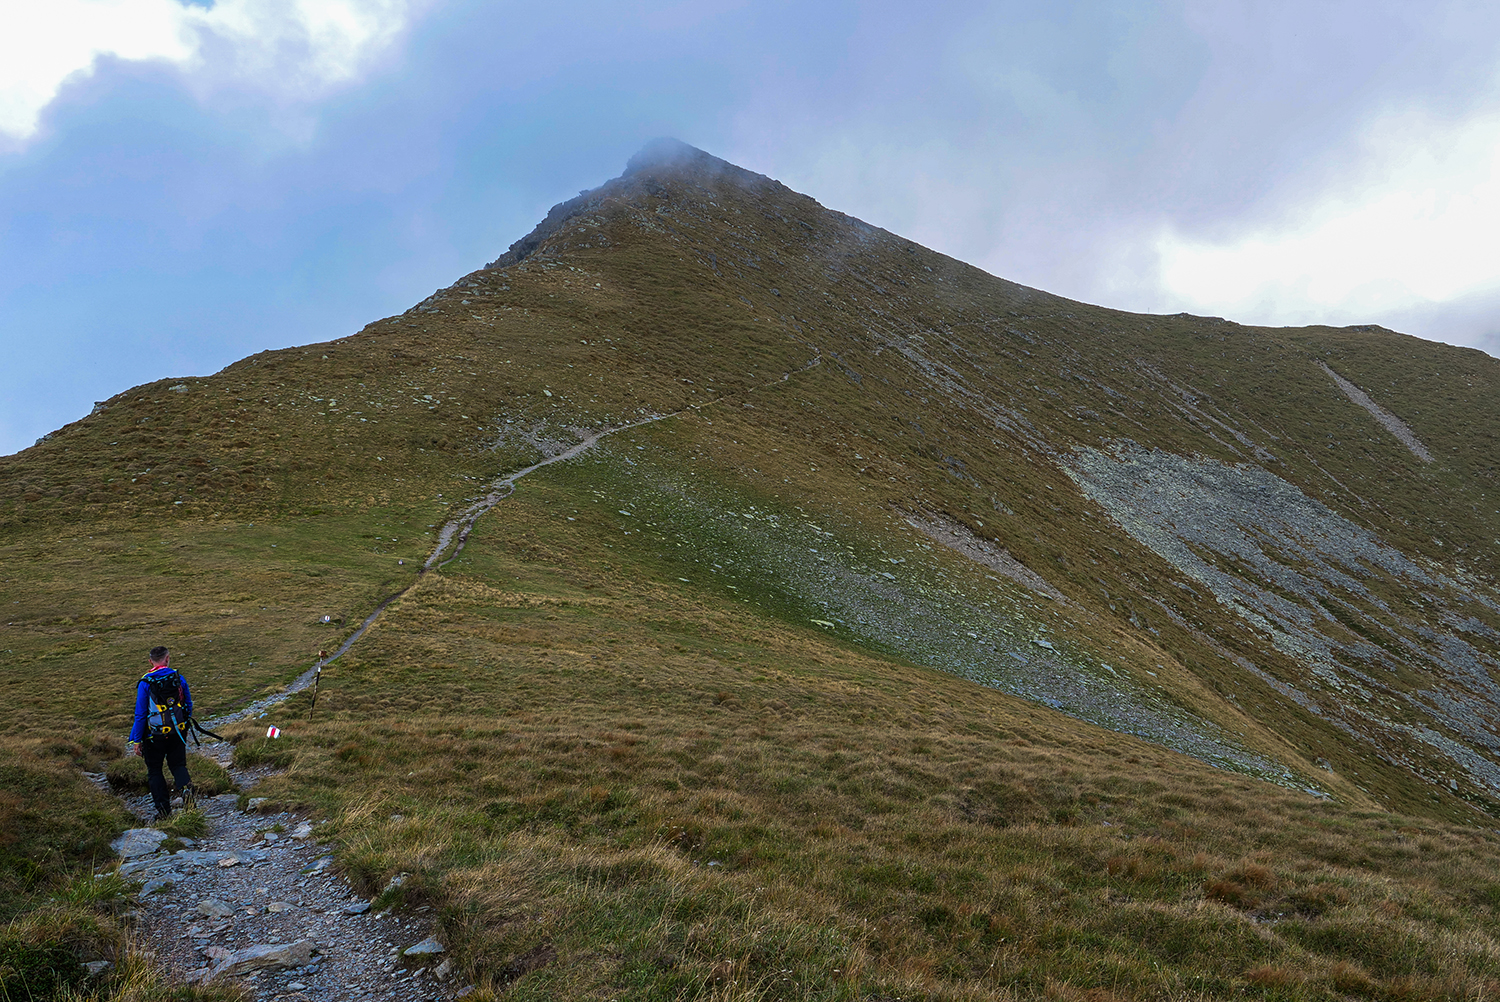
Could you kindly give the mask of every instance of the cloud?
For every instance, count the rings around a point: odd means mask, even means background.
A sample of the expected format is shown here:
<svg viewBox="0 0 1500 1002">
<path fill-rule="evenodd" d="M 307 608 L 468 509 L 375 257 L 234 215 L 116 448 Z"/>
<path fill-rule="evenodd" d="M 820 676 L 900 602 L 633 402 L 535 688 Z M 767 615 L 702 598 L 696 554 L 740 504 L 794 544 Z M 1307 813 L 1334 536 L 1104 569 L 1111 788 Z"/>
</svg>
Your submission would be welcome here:
<svg viewBox="0 0 1500 1002">
<path fill-rule="evenodd" d="M 1500 113 L 1490 112 L 1455 122 L 1439 122 L 1417 112 L 1386 116 L 1369 129 L 1352 152 L 1353 168 L 1304 202 L 1249 231 L 1206 237 L 1188 236 L 1169 228 L 1157 240 L 1163 290 L 1171 297 L 1261 322 L 1307 323 L 1360 312 L 1368 316 L 1500 290 L 1500 270 L 1496 269 L 1492 235 L 1500 229 Z"/>
<path fill-rule="evenodd" d="M 388 47 L 425 4 L 423 0 L 223 0 L 206 7 L 170 0 L 48 0 L 17 5 L 7 16 L 6 32 L 0 33 L 0 133 L 22 143 L 38 132 L 43 113 L 69 80 L 92 74 L 100 59 L 165 62 L 181 68 L 201 89 L 229 84 L 292 100 L 313 99 L 330 87 L 356 77 L 372 58 Z"/>
</svg>

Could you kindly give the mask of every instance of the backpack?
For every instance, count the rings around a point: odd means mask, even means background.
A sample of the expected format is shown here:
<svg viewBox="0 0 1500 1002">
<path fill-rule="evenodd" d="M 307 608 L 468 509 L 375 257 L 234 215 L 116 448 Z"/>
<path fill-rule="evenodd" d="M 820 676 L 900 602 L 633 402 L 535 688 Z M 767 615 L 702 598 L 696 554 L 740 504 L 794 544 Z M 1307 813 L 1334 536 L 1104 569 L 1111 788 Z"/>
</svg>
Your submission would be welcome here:
<svg viewBox="0 0 1500 1002">
<path fill-rule="evenodd" d="M 190 715 L 182 701 L 183 695 L 181 674 L 174 671 L 167 675 L 159 678 L 143 676 L 142 680 L 148 683 L 148 698 L 147 737 L 152 738 L 174 735 L 185 740 L 184 736 L 190 725 Z"/>
</svg>

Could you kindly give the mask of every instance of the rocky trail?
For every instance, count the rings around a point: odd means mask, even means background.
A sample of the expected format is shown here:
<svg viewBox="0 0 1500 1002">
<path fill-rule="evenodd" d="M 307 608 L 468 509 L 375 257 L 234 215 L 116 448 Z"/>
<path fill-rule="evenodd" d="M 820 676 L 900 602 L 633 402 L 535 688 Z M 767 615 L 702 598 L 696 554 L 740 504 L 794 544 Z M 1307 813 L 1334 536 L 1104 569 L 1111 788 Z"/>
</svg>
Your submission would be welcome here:
<svg viewBox="0 0 1500 1002">
<path fill-rule="evenodd" d="M 290 813 L 261 813 L 254 797 L 242 811 L 235 793 L 200 800 L 209 828 L 201 839 L 172 839 L 160 830 L 145 827 L 129 830 L 116 842 L 122 876 L 141 882 L 139 935 L 162 964 L 183 980 L 204 983 L 232 978 L 256 1002 L 342 999 L 445 1000 L 465 997 L 473 987 L 452 978 L 452 965 L 433 932 L 425 907 L 406 917 L 372 910 L 370 900 L 356 894 L 335 868 L 333 855 L 319 840 L 315 823 Z M 223 764 L 248 792 L 266 771 L 234 769 L 230 744 L 214 743 L 198 750 Z M 144 820 L 155 812 L 148 795 L 130 799 L 129 807 Z"/>
</svg>

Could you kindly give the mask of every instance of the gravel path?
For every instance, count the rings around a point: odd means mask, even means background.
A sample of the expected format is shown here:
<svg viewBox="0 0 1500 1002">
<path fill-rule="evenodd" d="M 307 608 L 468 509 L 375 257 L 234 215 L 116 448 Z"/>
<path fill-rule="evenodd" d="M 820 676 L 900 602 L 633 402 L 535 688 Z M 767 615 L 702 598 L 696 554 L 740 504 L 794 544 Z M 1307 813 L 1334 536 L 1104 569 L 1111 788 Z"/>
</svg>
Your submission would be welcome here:
<svg viewBox="0 0 1500 1002">
<path fill-rule="evenodd" d="M 444 952 L 404 953 L 432 937 L 432 921 L 425 908 L 407 917 L 372 912 L 368 900 L 355 894 L 336 869 L 313 824 L 293 814 L 239 811 L 235 794 L 226 794 L 199 803 L 210 821 L 207 834 L 174 851 L 152 850 L 164 835 L 151 828 L 136 829 L 121 838 L 121 873 L 143 882 L 140 935 L 173 974 L 188 981 L 236 980 L 253 1000 L 447 1000 L 466 996 L 466 983 L 452 979 Z M 229 767 L 233 747 L 218 742 L 199 751 Z M 237 782 L 248 790 L 266 773 L 230 769 Z M 155 813 L 148 796 L 130 799 L 131 810 L 144 819 Z"/>
</svg>

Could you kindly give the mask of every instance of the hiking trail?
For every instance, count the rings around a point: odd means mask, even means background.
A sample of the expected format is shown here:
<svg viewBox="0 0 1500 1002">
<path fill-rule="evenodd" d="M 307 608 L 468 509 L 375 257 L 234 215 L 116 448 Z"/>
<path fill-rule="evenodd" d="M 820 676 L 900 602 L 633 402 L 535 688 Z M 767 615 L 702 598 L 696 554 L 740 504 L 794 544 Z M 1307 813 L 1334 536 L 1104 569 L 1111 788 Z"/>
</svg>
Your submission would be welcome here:
<svg viewBox="0 0 1500 1002">
<path fill-rule="evenodd" d="M 122 875 L 144 882 L 140 897 L 140 934 L 159 960 L 178 976 L 195 983 L 234 978 L 255 1002 L 311 1002 L 315 1000 L 446 1000 L 466 997 L 475 987 L 454 978 L 442 944 L 433 935 L 433 918 L 425 905 L 406 917 L 372 910 L 371 900 L 358 895 L 335 869 L 333 852 L 319 843 L 316 824 L 291 812 L 260 814 L 261 800 L 251 797 L 247 811 L 239 809 L 237 793 L 199 800 L 209 826 L 202 839 L 171 839 L 155 828 L 130 829 L 116 841 Z M 683 414 L 682 410 L 580 434 L 578 443 L 491 482 L 485 495 L 445 522 L 417 578 L 458 558 L 477 520 L 514 492 L 518 480 L 542 468 L 580 456 L 608 436 Z M 349 651 L 390 605 L 410 591 L 416 581 L 382 600 L 341 644 L 279 692 L 207 722 L 209 730 L 255 717 L 315 683 L 322 669 Z M 232 744 L 213 740 L 196 751 L 220 763 L 246 793 L 274 769 L 235 767 Z M 143 823 L 156 812 L 148 794 L 125 799 Z M 784 382 L 822 362 L 820 355 L 774 382 Z M 698 411 L 734 398 L 688 407 Z"/>
<path fill-rule="evenodd" d="M 118 872 L 142 882 L 139 933 L 159 962 L 183 980 L 198 983 L 233 979 L 255 1002 L 317 1002 L 349 999 L 445 1002 L 468 995 L 473 986 L 452 979 L 452 965 L 432 935 L 432 917 L 426 906 L 405 917 L 371 910 L 370 900 L 356 894 L 336 870 L 331 850 L 319 844 L 316 825 L 292 813 L 258 813 L 259 802 L 252 798 L 249 811 L 237 808 L 238 794 L 228 793 L 198 802 L 208 820 L 208 832 L 200 839 L 180 839 L 180 848 L 155 828 L 131 829 L 116 844 L 123 859 Z M 231 744 L 215 741 L 196 750 L 222 764 L 247 791 L 272 770 L 235 768 Z M 128 807 L 144 820 L 155 814 L 149 795 L 126 798 Z"/>
</svg>

